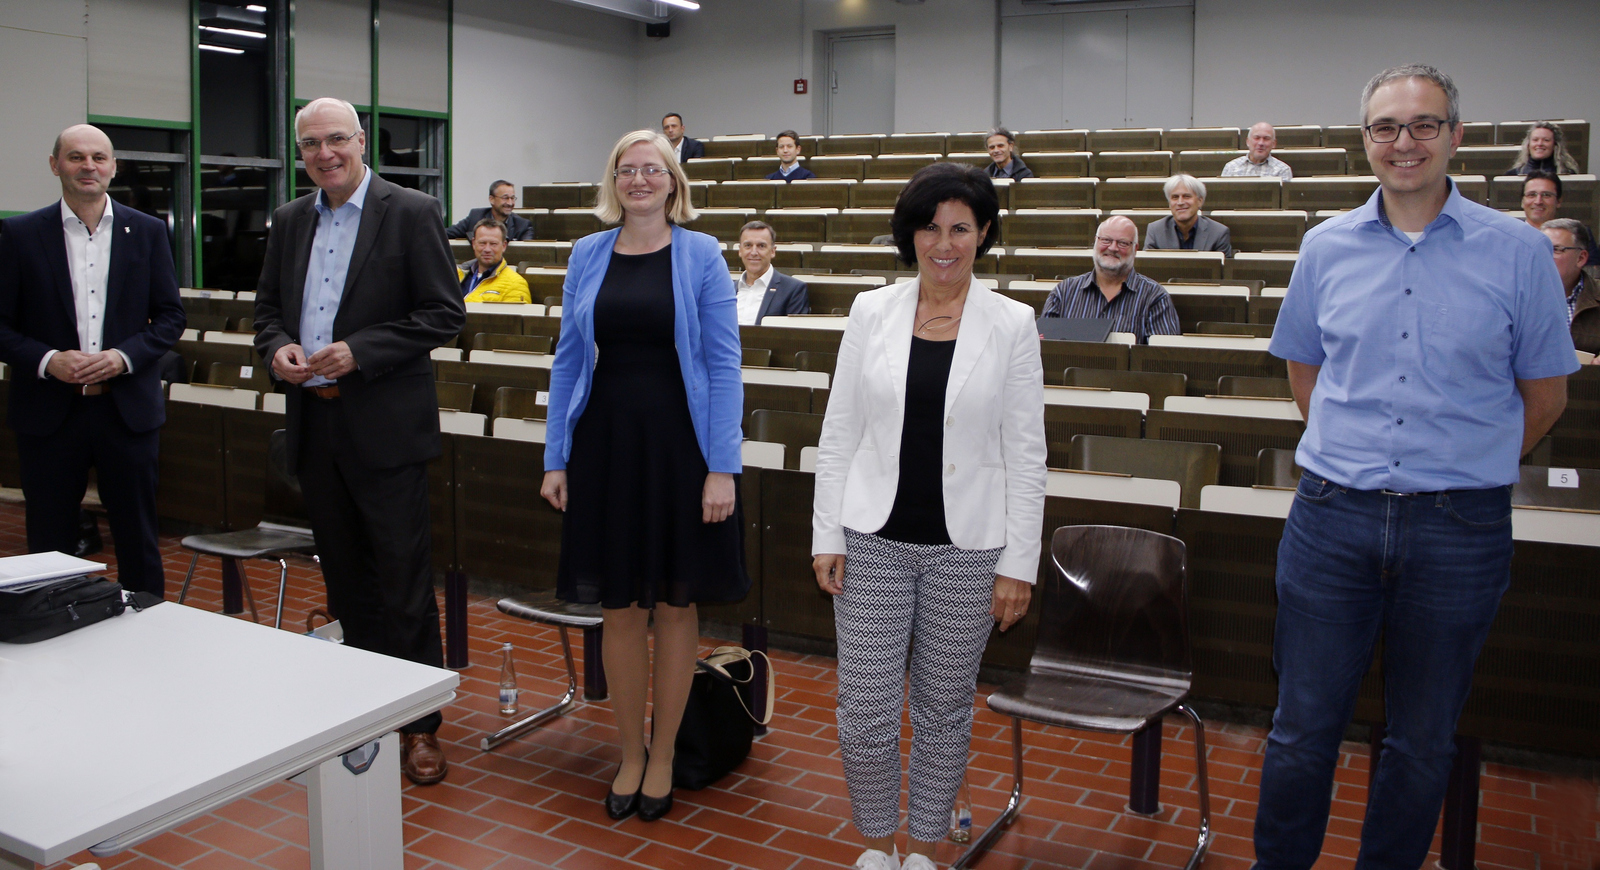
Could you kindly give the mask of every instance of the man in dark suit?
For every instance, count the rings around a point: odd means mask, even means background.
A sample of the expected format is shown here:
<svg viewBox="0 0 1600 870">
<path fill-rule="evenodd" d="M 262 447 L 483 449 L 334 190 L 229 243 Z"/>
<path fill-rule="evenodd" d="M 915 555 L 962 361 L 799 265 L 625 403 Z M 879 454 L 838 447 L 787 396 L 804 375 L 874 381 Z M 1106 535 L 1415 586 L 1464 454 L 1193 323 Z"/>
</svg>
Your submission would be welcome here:
<svg viewBox="0 0 1600 870">
<path fill-rule="evenodd" d="M 318 190 L 276 209 L 257 292 L 255 347 L 277 378 L 292 384 L 286 403 L 289 466 L 298 476 L 317 545 L 330 606 L 351 646 L 439 667 L 444 663 L 432 574 L 427 462 L 441 453 L 438 412 L 429 352 L 460 332 L 466 317 L 434 198 L 384 181 L 362 163 L 366 140 L 352 105 L 323 97 L 312 101 L 295 117 L 297 147 Z M 442 781 L 448 765 L 435 737 L 442 718 L 437 712 L 401 727 L 402 768 L 414 783 Z"/>
<path fill-rule="evenodd" d="M 662 133 L 666 136 L 673 147 L 680 163 L 689 159 L 704 157 L 704 145 L 699 141 L 685 136 L 685 129 L 681 115 L 674 113 L 669 113 L 662 118 Z"/>
<path fill-rule="evenodd" d="M 1206 195 L 1205 184 L 1187 173 L 1169 177 L 1163 186 L 1164 194 L 1168 198 L 1171 214 L 1152 222 L 1146 229 L 1145 250 L 1186 250 L 1223 252 L 1225 257 L 1232 257 L 1231 232 L 1225 225 L 1201 214 Z"/>
<path fill-rule="evenodd" d="M 497 180 L 491 184 L 488 207 L 472 209 L 464 219 L 447 228 L 446 234 L 449 239 L 471 239 L 473 229 L 481 221 L 492 217 L 504 225 L 507 235 L 506 241 L 528 241 L 534 238 L 533 223 L 515 214 L 516 195 L 514 186 L 508 180 Z"/>
<path fill-rule="evenodd" d="M 816 178 L 815 174 L 799 163 L 800 148 L 797 133 L 792 130 L 786 130 L 779 133 L 775 140 L 776 154 L 780 161 L 778 169 L 764 177 L 768 180 L 781 180 L 789 182 Z"/>
<path fill-rule="evenodd" d="M 160 220 L 111 202 L 106 191 L 117 167 L 111 141 L 99 128 L 78 124 L 59 135 L 48 163 L 63 187 L 60 202 L 0 223 L 0 358 L 12 368 L 8 418 L 17 438 L 29 550 L 74 552 L 79 536 L 79 512 L 91 464 L 96 470 L 99 493 L 107 511 L 118 561 L 118 581 L 131 590 L 163 595 L 164 576 L 157 538 L 156 494 L 159 428 L 165 420 L 159 362 L 180 336 L 185 324 L 166 227 Z"/>
<path fill-rule="evenodd" d="M 737 314 L 740 325 L 759 325 L 763 317 L 810 313 L 806 283 L 775 270 L 772 266 L 775 255 L 776 236 L 773 227 L 758 220 L 749 222 L 740 229 L 739 256 L 746 267 L 736 282 Z"/>
</svg>

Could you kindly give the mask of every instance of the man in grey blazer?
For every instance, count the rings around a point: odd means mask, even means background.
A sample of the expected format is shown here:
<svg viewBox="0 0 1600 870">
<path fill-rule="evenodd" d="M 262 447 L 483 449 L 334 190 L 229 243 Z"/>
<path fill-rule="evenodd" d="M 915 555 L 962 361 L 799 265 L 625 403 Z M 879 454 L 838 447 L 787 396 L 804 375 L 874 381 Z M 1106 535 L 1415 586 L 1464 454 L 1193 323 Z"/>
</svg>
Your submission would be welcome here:
<svg viewBox="0 0 1600 870">
<path fill-rule="evenodd" d="M 1146 230 L 1145 250 L 1175 250 L 1220 251 L 1227 257 L 1233 257 L 1229 228 L 1200 213 L 1207 193 L 1204 184 L 1191 175 L 1177 174 L 1168 179 L 1162 187 L 1172 214 L 1150 224 Z"/>
<path fill-rule="evenodd" d="M 739 256 L 746 267 L 736 282 L 737 311 L 740 325 L 759 325 L 763 317 L 810 313 L 806 283 L 775 270 L 772 266 L 775 255 L 776 236 L 773 227 L 759 220 L 747 222 L 740 230 Z"/>
<path fill-rule="evenodd" d="M 443 656 L 432 569 L 427 464 L 442 451 L 430 351 L 461 332 L 465 312 L 435 199 L 383 180 L 362 163 L 366 140 L 353 106 L 342 100 L 323 98 L 311 101 L 295 118 L 297 145 L 316 190 L 277 209 L 273 217 L 255 305 L 256 348 L 277 379 L 287 382 L 286 422 L 289 469 L 298 476 L 316 542 L 329 602 L 350 646 L 442 668 Z M 414 783 L 442 781 L 448 766 L 435 736 L 442 717 L 436 712 L 401 727 L 401 767 Z"/>
</svg>

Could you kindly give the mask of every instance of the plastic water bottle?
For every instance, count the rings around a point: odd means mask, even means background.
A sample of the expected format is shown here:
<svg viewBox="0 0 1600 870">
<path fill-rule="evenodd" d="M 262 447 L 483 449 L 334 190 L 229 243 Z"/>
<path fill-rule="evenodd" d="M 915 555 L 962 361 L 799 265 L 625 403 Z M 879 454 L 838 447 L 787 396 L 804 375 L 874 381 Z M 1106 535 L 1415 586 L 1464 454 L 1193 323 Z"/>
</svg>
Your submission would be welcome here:
<svg viewBox="0 0 1600 870">
<path fill-rule="evenodd" d="M 951 812 L 948 838 L 951 842 L 967 844 L 971 840 L 972 818 L 972 809 L 969 788 L 964 776 Z"/>
<path fill-rule="evenodd" d="M 515 715 L 518 710 L 518 692 L 513 655 L 513 648 L 510 643 L 506 643 L 501 647 L 502 661 L 499 684 L 499 700 L 500 712 L 504 715 Z"/>
</svg>

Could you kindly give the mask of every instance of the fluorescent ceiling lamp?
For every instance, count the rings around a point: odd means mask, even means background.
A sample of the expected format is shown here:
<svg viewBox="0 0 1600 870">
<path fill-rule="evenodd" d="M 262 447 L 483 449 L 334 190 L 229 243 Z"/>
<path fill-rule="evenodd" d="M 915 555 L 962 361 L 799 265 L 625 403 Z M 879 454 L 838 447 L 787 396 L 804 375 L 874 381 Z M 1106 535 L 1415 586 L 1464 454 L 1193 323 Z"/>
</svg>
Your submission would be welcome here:
<svg viewBox="0 0 1600 870">
<path fill-rule="evenodd" d="M 198 49 L 236 55 L 241 55 L 245 52 L 241 49 L 216 45 L 201 43 Z"/>
<path fill-rule="evenodd" d="M 252 12 L 264 13 L 268 11 L 267 7 L 260 5 L 256 5 L 252 4 L 245 7 L 245 9 Z"/>
<path fill-rule="evenodd" d="M 659 2 L 669 5 L 691 10 L 699 10 L 700 4 L 691 0 L 656 0 Z"/>
<path fill-rule="evenodd" d="M 259 39 L 266 39 L 266 34 L 260 32 L 229 28 L 222 28 L 204 25 L 200 25 L 199 29 L 206 32 L 224 34 Z"/>
</svg>

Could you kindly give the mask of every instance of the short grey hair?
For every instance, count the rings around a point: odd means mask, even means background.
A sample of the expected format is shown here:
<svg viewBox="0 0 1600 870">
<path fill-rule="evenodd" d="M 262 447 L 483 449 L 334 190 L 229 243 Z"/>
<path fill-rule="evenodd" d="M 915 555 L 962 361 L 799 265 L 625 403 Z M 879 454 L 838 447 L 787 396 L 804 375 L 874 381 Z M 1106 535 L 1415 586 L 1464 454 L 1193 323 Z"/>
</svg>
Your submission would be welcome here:
<svg viewBox="0 0 1600 870">
<path fill-rule="evenodd" d="M 296 138 L 298 138 L 303 118 L 311 112 L 329 105 L 341 107 L 349 114 L 353 128 L 353 134 L 363 132 L 358 112 L 352 104 L 344 100 L 331 97 L 321 97 L 312 100 L 296 112 L 294 119 L 294 129 Z"/>
<path fill-rule="evenodd" d="M 1126 215 L 1113 215 L 1103 220 L 1096 228 L 1095 236 L 1099 236 L 1099 231 L 1111 222 L 1119 219 L 1127 221 L 1134 228 L 1133 251 L 1137 252 L 1139 244 L 1139 240 L 1140 232 L 1138 223 L 1134 221 Z"/>
<path fill-rule="evenodd" d="M 1593 235 L 1586 225 L 1580 221 L 1568 218 L 1558 218 L 1545 221 L 1539 228 L 1544 231 L 1553 230 L 1563 230 L 1571 234 L 1577 246 L 1587 249 L 1593 247 Z"/>
<path fill-rule="evenodd" d="M 1392 81 L 1408 78 L 1422 78 L 1434 83 L 1446 94 L 1448 106 L 1447 116 L 1444 120 L 1454 125 L 1458 124 L 1460 119 L 1460 106 L 1459 93 L 1452 79 L 1434 67 L 1424 64 L 1413 63 L 1389 68 L 1377 74 L 1366 84 L 1361 95 L 1360 108 L 1361 123 L 1364 127 L 1368 122 L 1368 106 L 1373 93 L 1380 87 Z"/>
<path fill-rule="evenodd" d="M 1199 199 L 1203 201 L 1206 197 L 1206 189 L 1204 184 L 1192 175 L 1181 173 L 1170 176 L 1163 185 L 1163 195 L 1169 198 L 1177 187 L 1181 185 L 1185 187 Z"/>
</svg>

